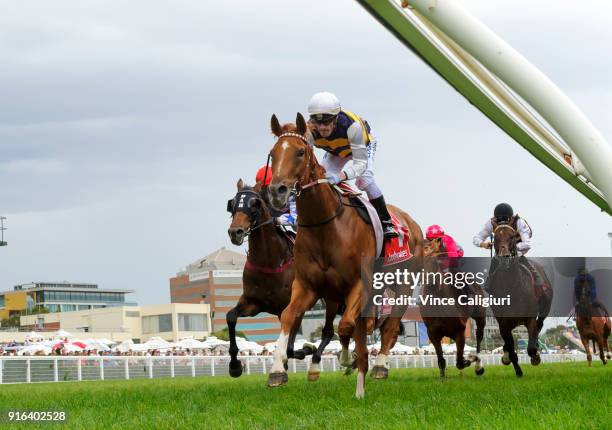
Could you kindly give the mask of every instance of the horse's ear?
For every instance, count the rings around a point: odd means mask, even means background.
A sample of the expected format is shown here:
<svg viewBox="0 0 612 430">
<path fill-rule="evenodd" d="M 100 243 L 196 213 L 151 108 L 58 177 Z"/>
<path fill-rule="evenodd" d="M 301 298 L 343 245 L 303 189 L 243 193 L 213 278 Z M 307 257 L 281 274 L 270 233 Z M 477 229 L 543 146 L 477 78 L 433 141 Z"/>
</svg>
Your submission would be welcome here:
<svg viewBox="0 0 612 430">
<path fill-rule="evenodd" d="M 273 114 L 271 118 L 271 130 L 274 135 L 278 137 L 282 134 L 282 128 L 275 114 Z"/>
<path fill-rule="evenodd" d="M 296 116 L 296 121 L 297 133 L 304 136 L 308 128 L 305 120 L 303 116 L 299 111 Z"/>
<path fill-rule="evenodd" d="M 258 194 L 263 188 L 263 181 L 258 181 L 253 187 L 253 191 L 257 192 Z"/>
<path fill-rule="evenodd" d="M 244 184 L 242 179 L 240 178 L 237 183 L 236 186 L 237 184 L 237 190 L 240 191 L 244 188 Z"/>
</svg>

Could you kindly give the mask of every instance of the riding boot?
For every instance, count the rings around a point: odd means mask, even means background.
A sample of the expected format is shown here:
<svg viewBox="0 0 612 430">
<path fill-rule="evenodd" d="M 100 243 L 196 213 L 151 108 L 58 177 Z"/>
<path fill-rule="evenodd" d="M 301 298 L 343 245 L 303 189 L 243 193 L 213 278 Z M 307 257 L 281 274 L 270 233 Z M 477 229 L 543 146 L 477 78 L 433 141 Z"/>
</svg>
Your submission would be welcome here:
<svg viewBox="0 0 612 430">
<path fill-rule="evenodd" d="M 377 213 L 381 222 L 383 228 L 384 238 L 391 238 L 398 237 L 398 233 L 395 228 L 392 221 L 385 202 L 383 195 L 377 198 L 370 201 Z"/>
</svg>

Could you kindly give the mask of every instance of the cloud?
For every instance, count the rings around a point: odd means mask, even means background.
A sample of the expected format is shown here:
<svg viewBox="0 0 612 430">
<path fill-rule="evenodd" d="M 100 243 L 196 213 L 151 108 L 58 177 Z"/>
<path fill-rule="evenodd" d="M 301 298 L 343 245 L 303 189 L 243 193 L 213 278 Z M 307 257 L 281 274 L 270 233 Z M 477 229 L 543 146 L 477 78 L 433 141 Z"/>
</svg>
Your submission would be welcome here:
<svg viewBox="0 0 612 430">
<path fill-rule="evenodd" d="M 68 280 L 97 282 L 106 287 L 137 289 L 136 300 L 146 304 L 168 301 L 168 280 L 179 268 L 221 246 L 229 246 L 225 203 L 235 192 L 235 182 L 240 176 L 251 182 L 273 142 L 268 125 L 273 112 L 283 121 L 292 121 L 297 110 L 304 112 L 311 93 L 324 89 L 336 92 L 345 106 L 369 119 L 380 140 L 375 169 L 378 182 L 389 200 L 408 210 L 422 226 L 440 222 L 463 244 L 469 255 L 480 255 L 468 245 L 496 202 L 508 199 L 536 230 L 534 251 L 541 255 L 608 255 L 609 219 L 500 131 L 352 1 L 255 1 L 213 2 L 183 1 L 179 5 L 143 0 L 126 2 L 101 1 L 9 2 L 0 17 L 0 52 L 4 65 L 0 80 L 0 213 L 7 217 L 9 247 L 0 250 L 0 291 L 31 280 Z M 570 1 L 502 2 L 464 0 L 466 7 L 552 77 L 585 111 L 607 136 L 611 136 L 612 88 L 608 78 L 612 63 L 599 47 L 609 45 L 612 33 L 608 23 L 612 7 L 602 0 L 592 0 L 579 4 Z"/>
</svg>

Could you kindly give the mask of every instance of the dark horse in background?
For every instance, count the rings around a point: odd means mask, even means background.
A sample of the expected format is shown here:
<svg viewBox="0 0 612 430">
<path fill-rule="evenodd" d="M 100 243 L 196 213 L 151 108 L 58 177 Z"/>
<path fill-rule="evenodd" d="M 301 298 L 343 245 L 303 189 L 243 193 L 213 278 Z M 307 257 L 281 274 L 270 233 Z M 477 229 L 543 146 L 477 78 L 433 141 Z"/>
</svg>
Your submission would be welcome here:
<svg viewBox="0 0 612 430">
<path fill-rule="evenodd" d="M 442 343 L 443 337 L 448 337 L 456 341 L 456 367 L 460 370 L 470 366 L 474 361 L 476 375 L 483 375 L 485 370 L 481 365 L 478 355 L 481 350 L 481 345 L 484 335 L 484 328 L 486 324 L 486 309 L 481 306 L 458 305 L 459 296 L 463 295 L 472 296 L 483 294 L 482 289 L 476 284 L 459 289 L 450 283 L 446 284 L 441 280 L 443 274 L 441 270 L 438 258 L 441 253 L 439 243 L 426 240 L 424 244 L 424 252 L 425 256 L 424 263 L 425 272 L 430 276 L 440 278 L 429 283 L 425 283 L 420 295 L 430 297 L 454 299 L 456 306 L 447 305 L 441 306 L 421 304 L 420 309 L 422 318 L 427 328 L 428 336 L 436 351 L 440 373 L 440 377 L 444 378 L 446 374 L 446 361 L 443 354 Z M 477 348 L 476 355 L 470 354 L 468 359 L 464 359 L 465 336 L 466 326 L 471 316 L 476 323 L 476 332 Z"/>
<path fill-rule="evenodd" d="M 593 345 L 593 349 L 595 354 L 599 348 L 599 355 L 604 365 L 607 364 L 607 359 L 612 359 L 612 355 L 608 345 L 608 338 L 611 332 L 611 320 L 604 310 L 599 307 L 594 307 L 588 292 L 589 291 L 587 282 L 585 278 L 580 285 L 580 292 L 578 300 L 576 304 L 576 325 L 580 334 L 581 340 L 587 355 L 588 366 L 592 366 L 592 356 L 589 344 L 590 340 Z"/>
<path fill-rule="evenodd" d="M 253 317 L 261 312 L 266 312 L 280 317 L 281 313 L 289 303 L 291 295 L 291 286 L 294 280 L 293 249 L 292 239 L 274 225 L 274 220 L 261 193 L 261 184 L 251 187 L 244 185 L 240 179 L 237 184 L 237 195 L 228 204 L 227 209 L 232 215 L 232 222 L 228 231 L 232 243 L 240 246 L 248 236 L 249 249 L 243 275 L 243 292 L 235 307 L 230 310 L 226 316 L 230 340 L 229 352 L 231 357 L 229 369 L 231 377 L 239 377 L 242 373 L 242 363 L 236 358 L 239 351 L 236 341 L 235 328 L 239 317 Z M 338 305 L 329 304 L 322 339 L 318 348 L 306 344 L 303 349 L 289 351 L 290 358 L 303 359 L 309 354 L 313 354 L 313 360 L 319 362 L 323 351 L 334 336 L 333 321 Z M 309 375 L 309 380 L 316 380 L 319 375 Z"/>
<path fill-rule="evenodd" d="M 518 361 L 512 330 L 520 325 L 524 325 L 528 332 L 528 344 L 527 351 L 533 365 L 539 365 L 541 360 L 538 348 L 538 337 L 545 319 L 548 315 L 551 307 L 553 296 L 553 291 L 543 267 L 532 260 L 530 262 L 544 279 L 546 286 L 540 290 L 536 290 L 535 281 L 531 272 L 525 265 L 524 257 L 519 257 L 517 253 L 517 244 L 519 237 L 516 227 L 517 219 L 516 215 L 509 223 L 493 223 L 494 244 L 495 254 L 492 260 L 489 275 L 490 290 L 495 298 L 501 298 L 510 297 L 510 305 L 492 305 L 492 309 L 498 323 L 501 336 L 504 342 L 504 355 L 501 362 L 505 365 L 513 364 L 516 375 L 520 377 L 523 373 Z"/>
</svg>

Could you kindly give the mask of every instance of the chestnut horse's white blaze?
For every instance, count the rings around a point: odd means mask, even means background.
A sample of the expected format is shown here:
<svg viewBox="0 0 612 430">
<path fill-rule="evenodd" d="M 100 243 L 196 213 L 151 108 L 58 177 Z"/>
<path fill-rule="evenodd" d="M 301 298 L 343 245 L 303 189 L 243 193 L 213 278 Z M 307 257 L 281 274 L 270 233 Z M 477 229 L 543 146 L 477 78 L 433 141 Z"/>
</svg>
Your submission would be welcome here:
<svg viewBox="0 0 612 430">
<path fill-rule="evenodd" d="M 281 332 L 278 339 L 276 348 L 274 352 L 274 359 L 272 367 L 270 371 L 271 373 L 276 372 L 284 372 L 285 370 L 284 365 L 287 361 L 287 354 L 288 336 L 283 332 Z"/>
</svg>

